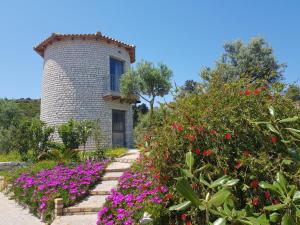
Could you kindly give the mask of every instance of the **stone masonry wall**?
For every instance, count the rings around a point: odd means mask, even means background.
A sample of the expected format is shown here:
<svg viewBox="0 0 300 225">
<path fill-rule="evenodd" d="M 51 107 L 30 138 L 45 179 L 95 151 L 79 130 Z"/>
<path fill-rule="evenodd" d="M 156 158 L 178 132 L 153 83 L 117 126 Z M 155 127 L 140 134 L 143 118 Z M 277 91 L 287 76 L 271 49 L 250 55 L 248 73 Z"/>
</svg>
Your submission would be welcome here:
<svg viewBox="0 0 300 225">
<path fill-rule="evenodd" d="M 41 120 L 45 121 L 47 124 L 56 126 L 67 121 L 71 118 L 78 120 L 87 119 L 100 119 L 104 140 L 103 145 L 107 146 L 111 146 L 112 142 L 112 109 L 120 109 L 126 111 L 126 141 L 129 146 L 133 144 L 132 125 L 132 108 L 131 104 L 104 101 L 103 96 L 110 91 L 110 77 L 109 60 L 111 56 L 125 62 L 125 72 L 130 66 L 130 58 L 128 52 L 124 49 L 114 45 L 90 39 L 76 39 L 74 40 L 66 40 L 55 42 L 46 49 L 44 55 L 44 61 L 41 100 Z M 88 148 L 93 148 L 91 141 Z M 58 140 L 56 134 L 54 139 Z"/>
</svg>

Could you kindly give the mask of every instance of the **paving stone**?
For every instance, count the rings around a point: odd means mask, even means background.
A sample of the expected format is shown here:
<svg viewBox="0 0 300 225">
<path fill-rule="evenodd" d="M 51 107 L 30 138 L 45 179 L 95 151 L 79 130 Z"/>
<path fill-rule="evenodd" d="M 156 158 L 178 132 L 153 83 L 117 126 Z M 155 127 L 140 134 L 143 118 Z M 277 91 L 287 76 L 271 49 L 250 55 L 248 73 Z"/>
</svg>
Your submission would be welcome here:
<svg viewBox="0 0 300 225">
<path fill-rule="evenodd" d="M 0 225 L 43 225 L 46 223 L 41 222 L 38 218 L 29 213 L 29 210 L 25 209 L 21 206 L 19 205 L 13 200 L 8 199 L 8 197 L 4 195 L 4 194 L 0 192 Z M 95 225 L 95 220 L 94 223 Z"/>
<path fill-rule="evenodd" d="M 116 188 L 118 184 L 118 181 L 116 180 L 113 180 L 109 181 L 102 181 L 100 184 L 96 185 L 96 187 L 91 191 L 109 191 L 113 188 Z"/>
<path fill-rule="evenodd" d="M 131 163 L 115 162 L 111 163 L 111 164 L 107 166 L 106 171 L 110 171 L 123 170 L 128 170 L 130 168 L 131 164 Z"/>
<path fill-rule="evenodd" d="M 107 174 L 106 172 L 102 178 L 102 182 L 103 181 L 117 180 L 122 176 L 123 172 L 107 172 Z"/>
<path fill-rule="evenodd" d="M 73 206 L 67 208 L 70 208 L 68 209 L 75 208 L 91 208 L 102 207 L 106 200 L 107 195 L 94 195 L 90 196 L 89 196 L 85 199 L 79 203 Z"/>
<path fill-rule="evenodd" d="M 87 214 L 83 215 L 74 215 L 57 217 L 53 222 L 51 225 L 95 225 L 97 220 L 97 214 Z"/>
<path fill-rule="evenodd" d="M 139 157 L 139 153 L 134 153 L 132 154 L 127 154 L 124 156 L 118 159 L 131 159 L 135 160 Z"/>
</svg>

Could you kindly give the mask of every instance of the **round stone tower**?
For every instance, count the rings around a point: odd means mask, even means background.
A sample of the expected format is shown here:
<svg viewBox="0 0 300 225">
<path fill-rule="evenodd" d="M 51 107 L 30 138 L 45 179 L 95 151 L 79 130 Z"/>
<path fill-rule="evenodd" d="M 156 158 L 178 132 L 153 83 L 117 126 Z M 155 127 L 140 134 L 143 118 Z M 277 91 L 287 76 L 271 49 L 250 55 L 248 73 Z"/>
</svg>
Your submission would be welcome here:
<svg viewBox="0 0 300 225">
<path fill-rule="evenodd" d="M 95 34 L 58 34 L 55 33 L 34 48 L 44 59 L 41 99 L 41 114 L 40 118 L 48 124 L 56 126 L 66 122 L 72 118 L 76 120 L 91 119 L 100 121 L 103 135 L 103 146 L 119 145 L 132 146 L 132 103 L 121 98 L 119 90 L 119 81 L 120 77 L 130 66 L 135 60 L 135 47 L 105 36 L 98 32 Z M 93 149 L 93 144 L 91 140 L 89 147 Z"/>
</svg>

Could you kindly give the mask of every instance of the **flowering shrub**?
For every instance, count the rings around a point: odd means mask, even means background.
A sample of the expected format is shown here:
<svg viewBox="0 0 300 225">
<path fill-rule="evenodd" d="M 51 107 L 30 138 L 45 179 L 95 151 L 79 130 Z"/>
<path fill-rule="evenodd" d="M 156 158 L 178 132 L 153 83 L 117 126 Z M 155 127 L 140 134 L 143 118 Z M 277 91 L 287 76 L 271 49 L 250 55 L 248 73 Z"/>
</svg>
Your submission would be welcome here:
<svg viewBox="0 0 300 225">
<path fill-rule="evenodd" d="M 145 212 L 149 213 L 154 220 L 159 218 L 160 214 L 160 209 L 163 208 L 164 202 L 164 198 L 168 190 L 165 186 L 161 186 L 158 181 L 154 177 L 158 176 L 157 171 L 154 172 L 155 169 L 148 164 L 146 169 L 136 168 L 124 173 L 119 180 L 119 185 L 117 190 L 111 190 L 111 194 L 108 196 L 106 204 L 98 214 L 98 219 L 97 224 L 100 225 L 125 225 L 138 224 L 139 221 L 143 216 Z"/>
<path fill-rule="evenodd" d="M 88 161 L 74 167 L 69 167 L 62 165 L 58 165 L 51 169 L 44 169 L 35 174 L 26 172 L 21 174 L 12 184 L 12 190 L 14 193 L 16 199 L 28 205 L 32 209 L 35 214 L 43 214 L 46 216 L 46 220 L 51 220 L 54 207 L 54 198 L 62 197 L 65 205 L 70 205 L 79 199 L 85 196 L 89 188 L 98 181 L 100 180 L 102 172 L 104 171 L 105 163 L 101 162 L 97 162 L 93 163 Z"/>
<path fill-rule="evenodd" d="M 269 87 L 263 84 L 250 84 L 241 80 L 229 83 L 222 83 L 217 80 L 211 82 L 209 88 L 201 89 L 197 92 L 177 97 L 175 101 L 161 107 L 160 112 L 163 116 L 147 133 L 146 148 L 151 158 L 161 173 L 161 182 L 171 189 L 176 186 L 176 178 L 186 175 L 193 190 L 200 199 L 205 199 L 205 195 L 209 190 L 189 175 L 197 171 L 196 179 L 201 174 L 202 178 L 210 182 L 226 175 L 241 180 L 232 191 L 235 210 L 242 210 L 246 208 L 250 215 L 261 214 L 266 206 L 282 202 L 271 192 L 258 186 L 261 181 L 273 182 L 276 173 L 280 170 L 287 180 L 298 188 L 300 187 L 300 173 L 298 164 L 287 150 L 287 142 L 280 133 L 276 133 L 270 125 L 276 125 L 277 119 L 294 118 L 287 126 L 294 132 L 293 138 L 297 137 L 300 126 L 300 112 L 291 101 L 282 96 L 276 87 Z M 205 213 L 193 205 L 185 211 L 184 221 L 191 221 L 195 224 L 204 224 Z M 195 161 L 193 171 L 182 170 L 185 165 L 185 154 L 190 151 Z M 169 217 L 170 224 L 182 224 L 181 212 L 170 212 Z M 274 106 L 273 110 L 276 114 L 276 122 L 261 124 L 253 123 L 257 121 L 270 121 L 270 106 Z M 182 195 L 176 192 L 169 204 L 171 205 L 182 203 Z M 293 142 L 293 148 L 299 152 L 299 138 Z M 210 223 L 218 218 L 212 217 Z"/>
</svg>

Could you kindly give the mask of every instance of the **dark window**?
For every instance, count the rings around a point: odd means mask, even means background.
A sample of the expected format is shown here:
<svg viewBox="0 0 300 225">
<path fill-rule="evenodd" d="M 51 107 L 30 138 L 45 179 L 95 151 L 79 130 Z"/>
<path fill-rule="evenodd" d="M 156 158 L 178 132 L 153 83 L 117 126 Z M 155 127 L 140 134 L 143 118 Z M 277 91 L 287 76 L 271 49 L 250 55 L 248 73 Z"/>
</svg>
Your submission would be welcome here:
<svg viewBox="0 0 300 225">
<path fill-rule="evenodd" d="M 125 111 L 117 110 L 112 110 L 112 142 L 113 146 L 125 146 Z"/>
<path fill-rule="evenodd" d="M 120 78 L 121 76 L 124 72 L 124 65 L 123 61 L 118 60 L 113 58 L 110 58 L 110 87 L 112 91 L 120 91 Z"/>
</svg>

